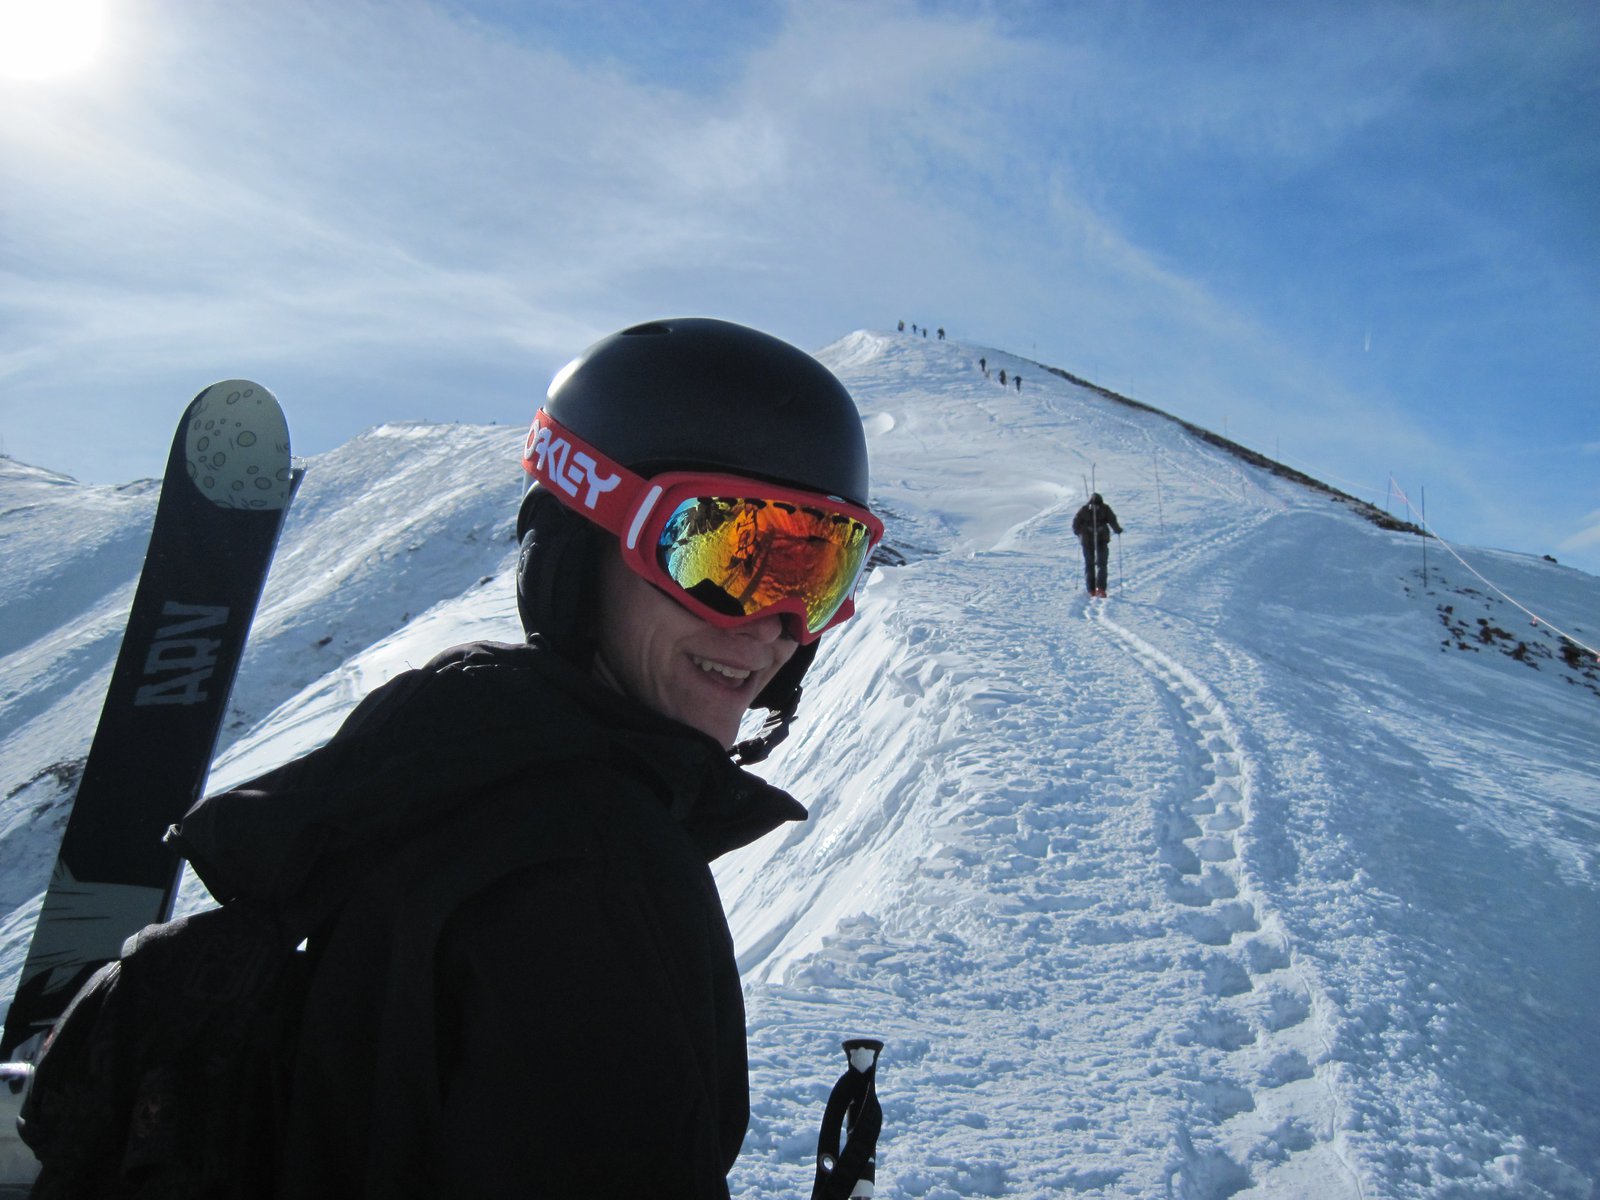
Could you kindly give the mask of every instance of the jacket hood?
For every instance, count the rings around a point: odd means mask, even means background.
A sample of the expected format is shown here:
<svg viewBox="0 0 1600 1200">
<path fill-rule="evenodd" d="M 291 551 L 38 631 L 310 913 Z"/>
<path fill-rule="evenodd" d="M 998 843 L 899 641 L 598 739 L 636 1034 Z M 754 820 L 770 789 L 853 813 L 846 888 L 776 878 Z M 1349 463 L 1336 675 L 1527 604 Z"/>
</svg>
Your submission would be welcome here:
<svg viewBox="0 0 1600 1200">
<path fill-rule="evenodd" d="M 515 782 L 537 798 L 541 771 L 556 763 L 588 759 L 628 773 L 656 794 L 709 860 L 756 839 L 785 821 L 805 819 L 805 809 L 788 794 L 734 765 L 714 739 L 613 693 L 537 641 L 525 646 L 475 642 L 443 653 L 424 667 L 398 676 L 365 698 L 328 744 L 245 784 L 200 800 L 168 837 L 219 901 L 247 896 L 281 909 L 305 907 L 313 896 L 341 896 L 362 865 L 468 806 L 488 788 Z"/>
</svg>

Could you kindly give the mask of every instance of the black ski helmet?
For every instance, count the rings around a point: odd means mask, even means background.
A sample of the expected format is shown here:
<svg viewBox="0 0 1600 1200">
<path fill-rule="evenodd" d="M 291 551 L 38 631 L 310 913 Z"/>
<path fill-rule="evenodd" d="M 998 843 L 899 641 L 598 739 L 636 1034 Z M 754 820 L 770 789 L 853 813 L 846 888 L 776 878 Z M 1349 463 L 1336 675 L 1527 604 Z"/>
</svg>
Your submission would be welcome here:
<svg viewBox="0 0 1600 1200">
<path fill-rule="evenodd" d="M 673 470 L 703 470 L 740 475 L 824 494 L 867 507 L 868 471 L 865 437 L 858 411 L 846 388 L 816 358 L 770 335 L 726 321 L 682 317 L 636 325 L 595 343 L 554 376 L 543 407 L 556 421 L 622 465 L 646 477 Z M 526 492 L 519 514 L 518 606 L 525 631 L 586 667 L 594 649 L 591 625 L 600 531 L 553 491 L 535 485 Z M 754 702 L 774 713 L 760 737 L 734 748 L 741 761 L 758 761 L 786 732 L 799 701 L 801 681 L 816 653 L 816 642 L 800 647 Z"/>
</svg>

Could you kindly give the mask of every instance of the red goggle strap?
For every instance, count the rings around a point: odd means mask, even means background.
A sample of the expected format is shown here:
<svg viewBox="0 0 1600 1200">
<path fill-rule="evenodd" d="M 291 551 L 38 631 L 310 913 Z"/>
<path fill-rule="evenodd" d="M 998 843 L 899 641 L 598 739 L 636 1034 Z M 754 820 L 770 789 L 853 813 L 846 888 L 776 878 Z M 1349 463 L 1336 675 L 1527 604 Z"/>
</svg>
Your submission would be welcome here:
<svg viewBox="0 0 1600 1200">
<path fill-rule="evenodd" d="M 541 408 L 536 414 L 523 450 L 522 466 L 540 485 L 559 490 L 571 501 L 570 505 L 619 538 L 625 551 L 631 552 L 665 487 L 627 469 L 567 429 Z M 874 514 L 850 504 L 847 509 L 867 527 L 873 545 L 883 536 L 882 524 Z M 756 496 L 766 489 L 780 494 L 790 489 L 773 489 L 752 480 L 745 490 Z M 815 497 L 817 503 L 844 509 L 845 505 Z M 804 493 L 792 493 L 799 504 Z M 728 479 L 719 477 L 718 484 L 725 485 Z"/>
<path fill-rule="evenodd" d="M 660 491 L 640 476 L 617 463 L 561 425 L 542 408 L 536 413 L 523 451 L 522 466 L 540 484 L 563 493 L 573 507 L 617 537 L 636 542 L 640 526 Z"/>
</svg>

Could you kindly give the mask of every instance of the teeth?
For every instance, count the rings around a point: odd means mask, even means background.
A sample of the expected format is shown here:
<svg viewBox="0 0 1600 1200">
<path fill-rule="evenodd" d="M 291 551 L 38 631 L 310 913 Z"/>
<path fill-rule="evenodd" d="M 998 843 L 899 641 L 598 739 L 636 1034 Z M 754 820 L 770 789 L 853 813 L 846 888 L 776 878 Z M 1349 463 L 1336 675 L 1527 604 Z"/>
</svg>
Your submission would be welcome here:
<svg viewBox="0 0 1600 1200">
<path fill-rule="evenodd" d="M 695 656 L 693 660 L 703 671 L 717 673 L 731 680 L 742 682 L 751 675 L 751 671 L 734 668 Z"/>
</svg>

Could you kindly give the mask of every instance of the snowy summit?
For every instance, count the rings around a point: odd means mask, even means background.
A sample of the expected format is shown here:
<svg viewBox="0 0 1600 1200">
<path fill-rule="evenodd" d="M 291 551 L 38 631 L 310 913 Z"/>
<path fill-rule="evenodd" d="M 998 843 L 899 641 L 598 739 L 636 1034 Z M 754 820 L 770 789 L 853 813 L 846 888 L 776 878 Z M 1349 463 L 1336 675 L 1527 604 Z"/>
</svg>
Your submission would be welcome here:
<svg viewBox="0 0 1600 1200">
<path fill-rule="evenodd" d="M 819 352 L 861 405 L 874 469 L 873 502 L 889 531 L 855 619 L 825 637 L 794 735 L 761 770 L 809 806 L 810 819 L 721 860 L 717 871 L 746 982 L 753 1118 L 731 1189 L 739 1197 L 791 1197 L 806 1189 L 822 1106 L 849 1035 L 882 1037 L 879 1194 L 894 1197 L 1594 1197 L 1600 1180 L 1600 666 L 1600 579 L 1526 554 L 1463 548 L 1464 562 L 1377 511 L 1233 452 L 1222 440 L 1003 351 L 902 333 L 856 332 Z M 235 693 L 210 788 L 236 783 L 320 744 L 365 692 L 452 643 L 520 637 L 512 580 L 522 420 L 494 427 L 387 425 L 307 464 Z M 94 487 L 0 458 L 0 999 L 9 1003 L 112 664 L 155 503 L 155 486 Z M 1092 490 L 1102 492 L 1126 530 L 1113 544 L 1108 599 L 1089 599 L 1071 519 Z M 190 877 L 180 908 L 209 903 Z"/>
</svg>

